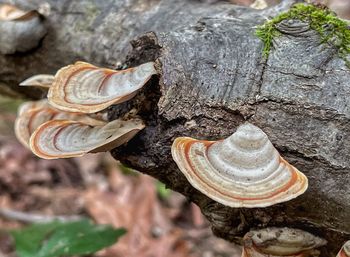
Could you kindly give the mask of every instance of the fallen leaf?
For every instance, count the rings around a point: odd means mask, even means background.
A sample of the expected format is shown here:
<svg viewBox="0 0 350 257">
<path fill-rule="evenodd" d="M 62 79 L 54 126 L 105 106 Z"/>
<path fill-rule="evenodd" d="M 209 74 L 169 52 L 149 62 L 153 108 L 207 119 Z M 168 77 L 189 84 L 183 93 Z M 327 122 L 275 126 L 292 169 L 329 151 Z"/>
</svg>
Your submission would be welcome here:
<svg viewBox="0 0 350 257">
<path fill-rule="evenodd" d="M 113 224 L 114 227 L 124 226 L 128 231 L 127 235 L 120 240 L 116 245 L 99 253 L 100 257 L 157 257 L 187 257 L 191 256 L 187 243 L 183 239 L 183 234 L 181 229 L 174 229 L 170 219 L 167 217 L 159 203 L 155 186 L 155 181 L 151 178 L 145 175 L 133 176 L 127 176 L 123 175 L 117 170 L 110 171 L 110 182 L 111 186 L 110 190 L 90 189 L 85 193 L 86 208 L 93 218 L 100 224 Z"/>
</svg>

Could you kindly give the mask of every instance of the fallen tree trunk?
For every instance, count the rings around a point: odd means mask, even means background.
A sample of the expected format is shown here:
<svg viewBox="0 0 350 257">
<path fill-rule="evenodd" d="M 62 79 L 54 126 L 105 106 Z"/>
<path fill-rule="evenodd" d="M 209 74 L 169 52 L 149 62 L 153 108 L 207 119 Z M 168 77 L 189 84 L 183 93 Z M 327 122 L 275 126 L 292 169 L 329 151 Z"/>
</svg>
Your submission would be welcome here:
<svg viewBox="0 0 350 257">
<path fill-rule="evenodd" d="M 49 32 L 39 47 L 28 53 L 0 57 L 0 81 L 17 91 L 16 84 L 27 77 L 39 73 L 54 73 L 58 68 L 78 60 L 85 60 L 101 66 L 116 67 L 122 62 L 130 66 L 156 60 L 161 76 L 153 79 L 134 99 L 109 109 L 109 119 L 115 119 L 135 107 L 148 126 L 127 145 L 112 151 L 113 156 L 130 166 L 161 180 L 169 187 L 185 195 L 199 206 L 212 225 L 214 233 L 226 239 L 238 242 L 243 235 L 252 228 L 272 226 L 296 227 L 316 234 L 328 240 L 328 244 L 322 251 L 321 256 L 334 256 L 344 241 L 350 239 L 350 110 L 350 73 L 343 60 L 337 57 L 335 49 L 320 43 L 319 35 L 298 21 L 281 24 L 280 29 L 282 34 L 274 43 L 274 49 L 266 61 L 262 56 L 262 43 L 254 34 L 255 26 L 262 23 L 270 15 L 274 15 L 285 8 L 288 4 L 264 11 L 258 11 L 225 3 L 208 4 L 193 0 L 107 1 L 60 1 L 50 0 L 52 11 L 47 20 Z M 238 209 L 226 207 L 210 199 L 193 188 L 178 169 L 171 157 L 170 148 L 173 140 L 179 136 L 189 136 L 202 139 L 218 139 L 226 137 L 234 132 L 237 126 L 247 120 L 263 129 L 276 147 L 287 160 L 307 175 L 309 179 L 309 189 L 305 194 L 292 201 L 266 208 Z M 27 1 L 16 0 L 19 6 Z M 21 91 L 33 97 L 33 92 Z M 41 1 L 32 1 L 33 6 Z"/>
</svg>

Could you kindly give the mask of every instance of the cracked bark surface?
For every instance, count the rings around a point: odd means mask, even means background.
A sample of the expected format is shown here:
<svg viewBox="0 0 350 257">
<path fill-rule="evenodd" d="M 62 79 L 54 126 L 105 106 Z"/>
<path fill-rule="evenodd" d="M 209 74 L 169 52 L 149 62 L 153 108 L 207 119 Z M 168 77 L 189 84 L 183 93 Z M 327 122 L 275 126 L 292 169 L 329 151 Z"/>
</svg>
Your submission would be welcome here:
<svg viewBox="0 0 350 257">
<path fill-rule="evenodd" d="M 155 60 L 161 75 L 152 79 L 134 99 L 109 109 L 109 119 L 115 119 L 135 107 L 148 126 L 125 146 L 112 150 L 112 155 L 130 166 L 161 180 L 169 187 L 185 195 L 199 206 L 212 225 L 214 233 L 226 239 L 238 242 L 249 229 L 270 226 L 285 226 L 299 228 L 311 232 L 328 240 L 328 245 L 322 249 L 322 257 L 334 256 L 344 242 L 350 239 L 350 103 L 350 72 L 332 47 L 322 44 L 317 33 L 309 29 L 308 24 L 297 21 L 284 22 L 278 26 L 283 35 L 274 41 L 274 47 L 267 60 L 262 58 L 262 43 L 254 34 L 254 28 L 268 17 L 286 8 L 287 4 L 263 11 L 257 11 L 220 2 L 211 5 L 194 0 L 106 1 L 49 1 L 53 11 L 46 21 L 50 31 L 39 47 L 28 53 L 9 56 L 0 56 L 0 82 L 18 91 L 15 86 L 20 80 L 37 73 L 53 73 L 62 66 L 78 60 L 85 60 L 100 66 L 116 67 L 118 62 L 131 66 Z M 305 194 L 291 201 L 266 208 L 238 209 L 226 207 L 210 199 L 193 188 L 178 169 L 171 157 L 170 147 L 175 137 L 184 136 L 213 140 L 226 137 L 233 133 L 238 125 L 247 120 L 262 128 L 282 155 L 309 178 L 309 188 Z M 37 6 L 42 1 L 32 0 L 30 5 Z M 32 96 L 41 95 L 32 91 L 23 93 Z M 22 6 L 26 4 L 24 0 L 14 1 Z"/>
</svg>

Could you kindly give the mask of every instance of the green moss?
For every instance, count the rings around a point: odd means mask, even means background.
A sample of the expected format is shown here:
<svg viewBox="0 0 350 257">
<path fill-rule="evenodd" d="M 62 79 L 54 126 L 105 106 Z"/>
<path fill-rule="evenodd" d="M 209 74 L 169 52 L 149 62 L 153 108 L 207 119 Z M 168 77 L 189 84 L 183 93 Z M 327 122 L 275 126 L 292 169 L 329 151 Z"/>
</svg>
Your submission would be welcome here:
<svg viewBox="0 0 350 257">
<path fill-rule="evenodd" d="M 350 62 L 347 58 L 348 54 L 350 54 L 350 34 L 349 23 L 339 18 L 329 9 L 313 5 L 295 4 L 290 10 L 281 14 L 257 28 L 256 35 L 264 42 L 263 54 L 266 58 L 269 55 L 274 38 L 279 36 L 280 34 L 276 27 L 277 24 L 284 20 L 293 19 L 297 19 L 309 23 L 310 28 L 318 32 L 323 43 L 327 43 L 337 48 L 339 56 L 344 60 L 350 69 Z"/>
</svg>

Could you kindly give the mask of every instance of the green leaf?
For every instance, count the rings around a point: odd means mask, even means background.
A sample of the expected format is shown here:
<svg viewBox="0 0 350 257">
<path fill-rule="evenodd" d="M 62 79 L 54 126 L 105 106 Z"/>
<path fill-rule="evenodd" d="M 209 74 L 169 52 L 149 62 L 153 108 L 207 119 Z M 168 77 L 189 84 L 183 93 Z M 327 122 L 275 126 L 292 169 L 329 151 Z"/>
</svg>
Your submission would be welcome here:
<svg viewBox="0 0 350 257">
<path fill-rule="evenodd" d="M 45 240 L 46 237 L 50 235 L 53 231 L 59 227 L 60 223 L 56 222 L 44 224 L 35 224 L 31 226 L 21 230 L 14 230 L 10 232 L 13 237 L 15 241 L 17 254 L 21 257 L 31 257 L 35 255 L 39 251 L 41 243 Z"/>
<path fill-rule="evenodd" d="M 10 113 L 16 113 L 18 108 L 24 101 L 20 99 L 15 99 L 1 95 L 0 96 L 0 110 L 1 112 Z"/>
<path fill-rule="evenodd" d="M 121 163 L 118 165 L 121 171 L 124 175 L 133 176 L 138 176 L 139 174 L 138 172 L 133 169 L 128 167 L 124 164 Z"/>
<path fill-rule="evenodd" d="M 161 183 L 163 182 L 157 181 L 156 182 L 156 189 L 159 196 L 163 199 L 165 199 L 169 197 L 171 193 L 171 190 L 166 188 L 165 184 Z"/>
<path fill-rule="evenodd" d="M 115 243 L 118 239 L 118 238 L 126 233 L 126 229 L 115 229 L 110 226 L 104 225 L 96 225 L 85 219 L 80 221 L 68 222 L 60 222 L 56 221 L 51 223 L 41 224 L 36 224 L 21 230 L 10 231 L 15 240 L 16 247 L 16 251 L 19 257 L 50 257 L 76 255 L 85 255 L 90 254 L 109 246 Z"/>
</svg>

